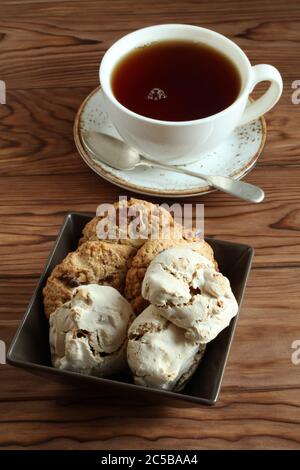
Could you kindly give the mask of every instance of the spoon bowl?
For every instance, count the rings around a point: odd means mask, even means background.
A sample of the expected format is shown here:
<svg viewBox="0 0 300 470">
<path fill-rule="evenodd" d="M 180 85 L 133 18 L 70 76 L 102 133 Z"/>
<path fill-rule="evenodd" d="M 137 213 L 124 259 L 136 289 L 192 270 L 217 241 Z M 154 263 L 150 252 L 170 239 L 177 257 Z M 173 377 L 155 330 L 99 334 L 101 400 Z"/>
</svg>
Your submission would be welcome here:
<svg viewBox="0 0 300 470">
<path fill-rule="evenodd" d="M 92 154 L 94 158 L 98 159 L 110 166 L 117 169 L 126 171 L 134 169 L 141 160 L 141 158 L 137 150 L 136 150 L 120 140 L 113 137 L 107 134 L 95 132 L 82 132 L 82 140 L 87 150 Z"/>
</svg>

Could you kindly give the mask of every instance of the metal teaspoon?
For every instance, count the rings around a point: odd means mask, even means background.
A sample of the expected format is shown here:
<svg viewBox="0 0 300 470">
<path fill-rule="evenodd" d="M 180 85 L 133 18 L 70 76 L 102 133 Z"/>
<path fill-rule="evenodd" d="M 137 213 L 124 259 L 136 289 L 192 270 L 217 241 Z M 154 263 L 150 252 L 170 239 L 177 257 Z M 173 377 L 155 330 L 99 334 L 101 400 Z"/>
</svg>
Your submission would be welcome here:
<svg viewBox="0 0 300 470">
<path fill-rule="evenodd" d="M 208 175 L 192 171 L 173 165 L 162 164 L 144 157 L 135 149 L 124 142 L 116 138 L 106 134 L 93 131 L 82 131 L 81 135 L 82 141 L 84 145 L 94 159 L 98 160 L 116 169 L 123 170 L 131 170 L 140 166 L 144 166 L 178 172 L 202 179 L 215 188 L 247 201 L 255 203 L 259 203 L 263 201 L 264 197 L 264 191 L 259 187 L 239 180 L 235 180 L 229 177 L 218 176 L 214 175 Z"/>
</svg>

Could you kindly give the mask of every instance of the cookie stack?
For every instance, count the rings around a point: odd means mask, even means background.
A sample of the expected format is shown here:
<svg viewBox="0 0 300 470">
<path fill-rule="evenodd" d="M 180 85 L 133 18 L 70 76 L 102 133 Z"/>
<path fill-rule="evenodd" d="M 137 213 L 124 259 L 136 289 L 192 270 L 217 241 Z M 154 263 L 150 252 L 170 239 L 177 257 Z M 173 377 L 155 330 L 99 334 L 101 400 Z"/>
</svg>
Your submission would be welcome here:
<svg viewBox="0 0 300 470">
<path fill-rule="evenodd" d="M 134 199 L 117 202 L 115 208 L 117 212 L 125 207 L 127 216 L 126 224 L 120 224 L 117 216 L 114 237 L 107 237 L 105 241 L 99 240 L 98 228 L 105 216 L 94 217 L 85 227 L 77 250 L 69 254 L 52 272 L 43 291 L 45 312 L 50 324 L 50 343 L 53 366 L 86 374 L 105 376 L 124 371 L 129 363 L 136 384 L 172 390 L 178 390 L 182 388 L 197 366 L 204 352 L 205 344 L 213 339 L 228 323 L 237 312 L 237 304 L 231 291 L 229 281 L 218 272 L 212 248 L 203 240 L 186 234 L 175 222 L 169 212 L 148 202 Z M 139 235 L 132 239 L 123 230 L 128 225 L 131 211 L 135 206 L 139 212 Z M 155 228 L 155 236 L 152 240 L 145 237 L 146 230 L 151 234 Z M 169 228 L 169 237 L 165 238 L 165 227 Z"/>
</svg>

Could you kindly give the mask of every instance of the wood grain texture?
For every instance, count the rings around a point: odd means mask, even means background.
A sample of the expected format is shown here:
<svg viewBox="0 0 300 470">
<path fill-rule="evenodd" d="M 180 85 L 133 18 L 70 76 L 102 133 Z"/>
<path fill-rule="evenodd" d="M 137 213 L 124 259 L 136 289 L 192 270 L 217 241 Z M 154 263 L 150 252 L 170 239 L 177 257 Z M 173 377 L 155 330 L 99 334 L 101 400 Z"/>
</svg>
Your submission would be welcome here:
<svg viewBox="0 0 300 470">
<path fill-rule="evenodd" d="M 7 84 L 7 105 L 0 108 L 0 339 L 9 344 L 21 319 L 66 212 L 73 210 L 93 213 L 100 202 L 111 202 L 125 192 L 96 176 L 84 165 L 75 149 L 72 136 L 73 120 L 81 101 L 97 85 L 99 60 L 106 49 L 118 38 L 131 30 L 157 23 L 180 22 L 206 26 L 230 37 L 244 49 L 253 63 L 272 63 L 281 70 L 284 80 L 284 94 L 277 107 L 267 115 L 268 134 L 265 149 L 255 170 L 245 178 L 266 190 L 266 201 L 258 206 L 240 202 L 218 192 L 189 202 L 205 202 L 206 235 L 254 245 L 255 251 L 254 264 L 218 404 L 213 408 L 171 402 L 167 405 L 131 402 L 122 397 L 99 397 L 93 390 L 83 393 L 68 386 L 57 385 L 7 365 L 0 365 L 0 449 L 65 449 L 205 449 L 300 448 L 300 367 L 291 363 L 292 341 L 300 339 L 299 300 L 300 257 L 300 187 L 299 128 L 300 106 L 291 103 L 292 81 L 299 79 L 300 6 L 298 1 L 258 0 L 247 2 L 234 0 L 200 1 L 92 0 L 82 1 L 2 0 L 0 24 L 0 78 Z"/>
</svg>

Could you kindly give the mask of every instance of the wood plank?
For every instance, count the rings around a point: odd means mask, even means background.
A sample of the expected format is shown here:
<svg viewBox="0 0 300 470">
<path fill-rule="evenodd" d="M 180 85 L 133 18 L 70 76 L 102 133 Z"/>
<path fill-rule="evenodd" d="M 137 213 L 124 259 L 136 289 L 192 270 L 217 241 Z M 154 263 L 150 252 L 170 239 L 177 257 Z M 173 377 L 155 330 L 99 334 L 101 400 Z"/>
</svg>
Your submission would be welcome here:
<svg viewBox="0 0 300 470">
<path fill-rule="evenodd" d="M 295 406 L 294 402 L 297 391 L 288 391 L 282 397 L 286 403 L 277 402 L 280 394 L 256 392 L 257 403 L 252 403 L 253 397 L 250 393 L 236 395 L 230 394 L 216 408 L 188 407 L 181 408 L 136 405 L 128 408 L 122 402 L 90 400 L 73 403 L 62 403 L 49 401 L 21 402 L 14 403 L 15 411 L 0 403 L 0 421 L 5 429 L 1 436 L 1 448 L 66 449 L 134 449 L 139 448 L 170 449 L 175 444 L 178 449 L 203 449 L 212 448 L 241 449 L 254 448 L 299 448 L 299 426 L 300 422 L 299 405 Z M 19 419 L 14 420 L 14 412 Z"/>
<path fill-rule="evenodd" d="M 0 130 L 1 134 L 0 147 L 0 176 L 12 176 L 21 175 L 26 176 L 37 175 L 90 173 L 89 169 L 84 165 L 75 148 L 72 136 L 74 119 L 81 102 L 93 88 L 87 87 L 82 87 L 75 89 L 60 88 L 41 90 L 9 91 L 6 106 L 0 107 Z M 297 123 L 300 116 L 300 105 L 291 105 L 291 90 L 287 87 L 281 100 L 277 107 L 267 115 L 267 123 L 268 129 L 266 145 L 258 162 L 258 166 L 277 166 L 292 167 L 299 166 L 298 133 Z"/>
<path fill-rule="evenodd" d="M 0 179 L 3 194 L 0 206 L 2 225 L 0 252 L 2 266 L 1 270 L 2 276 L 12 276 L 17 267 L 24 276 L 39 275 L 61 224 L 65 213 L 74 210 L 94 213 L 99 203 L 116 201 L 120 194 L 127 194 L 123 189 L 121 193 L 119 189 L 99 178 L 91 172 L 76 175 L 76 179 L 65 175 L 38 175 L 26 178 L 19 176 Z M 287 169 L 274 167 L 269 168 L 259 167 L 247 176 L 246 180 L 263 187 L 266 192 L 266 199 L 264 204 L 256 206 L 240 201 L 236 201 L 229 196 L 221 193 L 215 193 L 202 197 L 192 198 L 186 202 L 205 203 L 205 234 L 215 237 L 253 245 L 256 250 L 255 264 L 260 266 L 299 265 L 300 260 L 299 245 L 299 194 L 300 168 Z M 288 180 L 286 186 L 281 183 Z M 8 251 L 6 247 L 15 247 Z M 18 194 L 22 194 L 21 201 Z"/>
<path fill-rule="evenodd" d="M 174 21 L 210 27 L 235 40 L 248 54 L 255 64 L 259 61 L 272 62 L 281 67 L 284 74 L 287 70 L 293 71 L 289 64 L 298 64 L 297 33 L 297 22 L 300 17 L 300 10 L 297 1 L 289 1 L 289 8 L 283 9 L 280 0 L 271 3 L 263 2 L 263 7 L 259 1 L 252 2 L 250 11 L 247 6 L 239 5 L 238 9 L 234 8 L 235 2 L 216 2 L 212 17 L 212 11 L 205 2 L 181 2 L 165 1 L 144 2 L 143 8 L 136 8 L 136 2 L 132 0 L 115 2 L 107 1 L 89 1 L 83 13 L 81 2 L 45 2 L 2 4 L 2 18 L 0 22 L 1 37 L 0 50 L 4 59 L 1 72 L 2 79 L 6 81 L 9 89 L 34 87 L 94 85 L 97 81 L 99 59 L 107 48 L 118 38 L 134 29 L 158 23 L 168 22 L 170 18 Z M 71 19 L 66 29 L 66 16 Z"/>
</svg>

